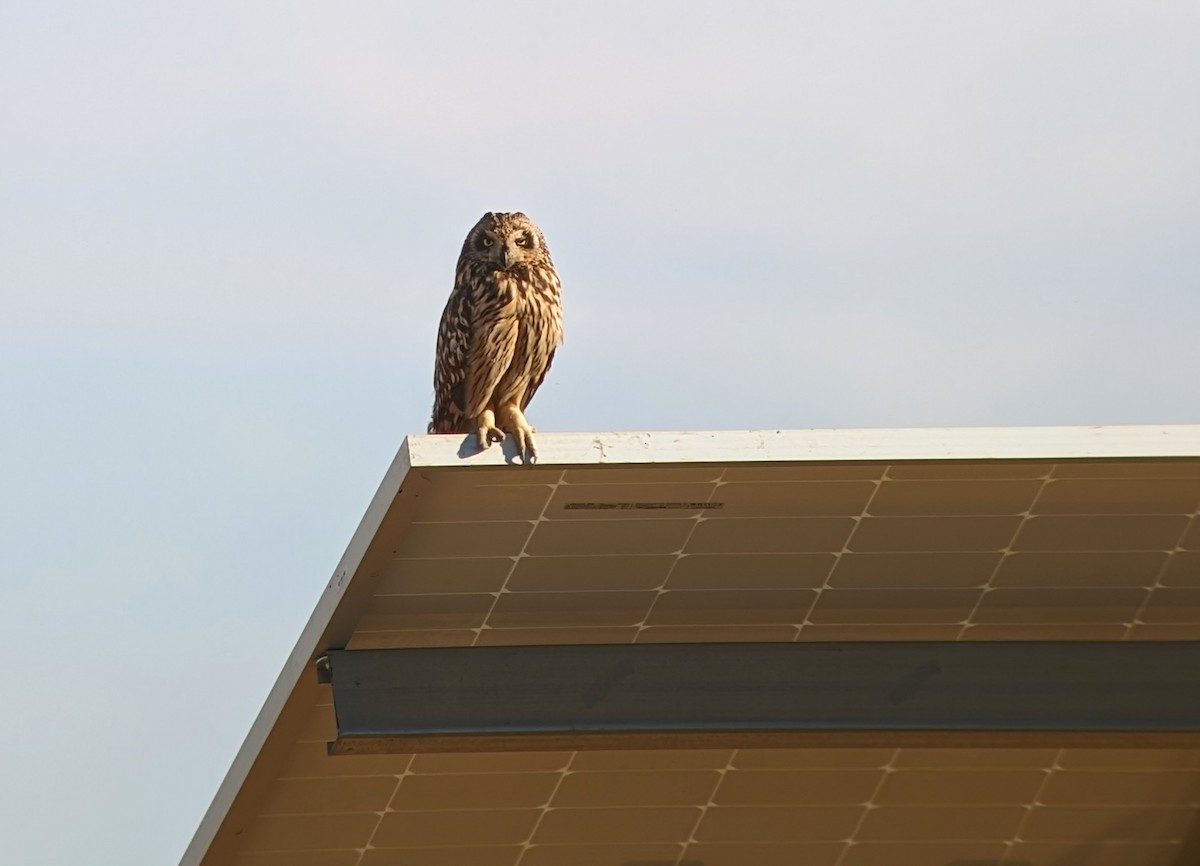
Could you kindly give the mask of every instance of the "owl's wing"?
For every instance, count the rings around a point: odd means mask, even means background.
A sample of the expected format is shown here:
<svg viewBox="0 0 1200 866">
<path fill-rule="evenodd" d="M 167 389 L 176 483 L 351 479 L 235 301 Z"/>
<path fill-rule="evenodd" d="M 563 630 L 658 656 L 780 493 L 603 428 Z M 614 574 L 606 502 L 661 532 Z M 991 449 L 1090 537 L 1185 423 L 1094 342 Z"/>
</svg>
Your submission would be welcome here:
<svg viewBox="0 0 1200 866">
<path fill-rule="evenodd" d="M 471 292 L 457 283 L 444 309 L 438 331 L 434 379 L 435 397 L 431 420 L 428 427 L 428 433 L 452 433 L 467 432 L 466 407 L 466 379 L 471 337 L 472 307 Z"/>
<path fill-rule="evenodd" d="M 526 388 L 520 403 L 521 411 L 525 410 L 543 381 L 551 366 L 555 355 L 555 349 L 551 349 L 547 357 L 545 365 L 537 375 L 531 379 Z"/>
<path fill-rule="evenodd" d="M 528 299 L 535 313 L 530 319 L 533 331 L 531 337 L 532 362 L 530 366 L 530 376 L 520 401 L 520 409 L 524 411 L 543 382 L 552 365 L 557 347 L 563 342 L 562 307 L 560 297 L 561 288 L 558 276 L 551 264 L 535 277 L 535 291 L 531 292 Z"/>
</svg>

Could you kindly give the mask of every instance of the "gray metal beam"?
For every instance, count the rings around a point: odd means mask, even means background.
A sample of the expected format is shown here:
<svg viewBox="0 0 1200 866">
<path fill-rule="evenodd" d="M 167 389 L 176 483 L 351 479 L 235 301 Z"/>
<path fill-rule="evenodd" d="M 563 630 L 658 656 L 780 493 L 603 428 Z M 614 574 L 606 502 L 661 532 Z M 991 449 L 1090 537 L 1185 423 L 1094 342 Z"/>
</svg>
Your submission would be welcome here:
<svg viewBox="0 0 1200 866">
<path fill-rule="evenodd" d="M 445 648 L 332 651 L 320 662 L 323 676 L 332 683 L 339 736 L 332 753 L 573 748 L 706 747 L 804 745 L 1012 745 L 1030 743 L 1069 745 L 1200 745 L 1200 642 L 824 642 L 812 643 L 670 644 Z"/>
</svg>

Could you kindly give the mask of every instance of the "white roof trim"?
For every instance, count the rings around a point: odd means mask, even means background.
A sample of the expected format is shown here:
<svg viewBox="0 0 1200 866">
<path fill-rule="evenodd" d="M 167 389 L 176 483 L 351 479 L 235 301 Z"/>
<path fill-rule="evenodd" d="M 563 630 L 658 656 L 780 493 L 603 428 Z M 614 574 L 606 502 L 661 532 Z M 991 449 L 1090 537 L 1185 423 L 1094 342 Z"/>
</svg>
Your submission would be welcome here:
<svg viewBox="0 0 1200 866">
<path fill-rule="evenodd" d="M 1200 457 L 1200 425 L 1166 426 L 1022 427 L 770 430 L 694 432 L 537 433 L 540 464 L 546 466 L 579 466 L 612 464 L 756 462 L 1137 458 Z M 411 436 L 406 441 L 414 467 L 498 466 L 511 459 L 512 452 L 495 446 L 483 452 L 475 451 L 473 436 Z"/>
</svg>

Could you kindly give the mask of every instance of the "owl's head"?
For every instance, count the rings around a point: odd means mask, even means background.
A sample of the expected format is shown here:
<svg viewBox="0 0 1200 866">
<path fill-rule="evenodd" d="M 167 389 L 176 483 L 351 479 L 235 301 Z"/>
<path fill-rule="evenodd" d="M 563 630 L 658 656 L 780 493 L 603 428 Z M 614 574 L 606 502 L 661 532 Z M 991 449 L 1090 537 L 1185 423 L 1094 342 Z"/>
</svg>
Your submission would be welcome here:
<svg viewBox="0 0 1200 866">
<path fill-rule="evenodd" d="M 489 212 L 482 217 L 469 233 L 464 244 L 460 260 L 485 264 L 495 270 L 514 270 L 551 264 L 550 255 L 541 231 L 524 213 L 497 213 Z"/>
</svg>

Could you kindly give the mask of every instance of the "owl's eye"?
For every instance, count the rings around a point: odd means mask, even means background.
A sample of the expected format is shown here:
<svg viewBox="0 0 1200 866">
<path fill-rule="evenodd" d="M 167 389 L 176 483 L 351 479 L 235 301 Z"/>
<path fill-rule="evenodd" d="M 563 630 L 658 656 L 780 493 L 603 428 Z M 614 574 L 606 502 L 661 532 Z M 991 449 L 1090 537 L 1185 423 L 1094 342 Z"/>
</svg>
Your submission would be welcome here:
<svg viewBox="0 0 1200 866">
<path fill-rule="evenodd" d="M 488 248 L 494 245 L 494 239 L 485 235 L 480 238 L 480 246 L 483 248 Z"/>
<path fill-rule="evenodd" d="M 522 235 L 517 238 L 516 242 L 520 247 L 528 249 L 532 246 L 532 238 L 528 235 Z"/>
</svg>

